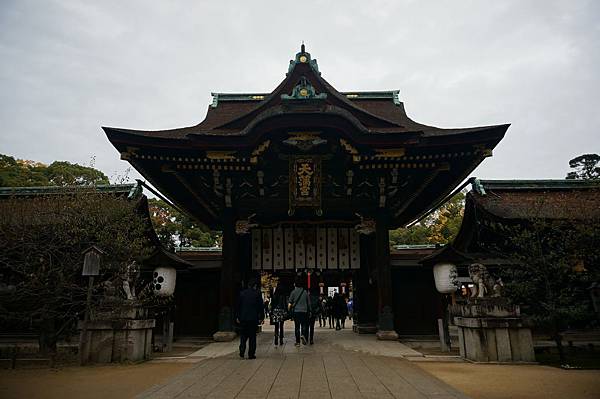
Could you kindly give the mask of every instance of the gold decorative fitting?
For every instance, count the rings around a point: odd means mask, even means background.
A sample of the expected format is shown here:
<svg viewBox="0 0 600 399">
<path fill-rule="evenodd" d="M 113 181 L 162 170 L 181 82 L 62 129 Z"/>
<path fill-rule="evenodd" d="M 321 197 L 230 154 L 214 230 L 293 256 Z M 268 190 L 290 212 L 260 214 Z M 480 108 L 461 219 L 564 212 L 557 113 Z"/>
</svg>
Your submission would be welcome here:
<svg viewBox="0 0 600 399">
<path fill-rule="evenodd" d="M 316 156 L 308 156 L 304 157 L 294 157 L 290 158 L 289 179 L 289 204 L 288 215 L 294 214 L 296 207 L 317 207 L 317 213 L 321 205 L 321 159 Z"/>
<path fill-rule="evenodd" d="M 359 154 L 358 150 L 349 143 L 349 142 L 342 138 L 339 139 L 341 145 L 344 149 L 346 151 L 350 154 L 352 155 L 353 161 L 354 162 L 358 162 L 362 159 L 361 158 L 358 154 Z"/>
<path fill-rule="evenodd" d="M 347 94 L 346 97 L 349 98 L 357 98 L 359 97 L 358 94 Z"/>
<path fill-rule="evenodd" d="M 299 61 L 303 63 L 305 63 L 309 60 L 308 59 L 305 55 L 303 55 L 299 57 Z"/>
<path fill-rule="evenodd" d="M 450 164 L 447 162 L 443 162 L 439 164 L 438 170 L 443 171 L 451 170 L 450 169 Z"/>
<path fill-rule="evenodd" d="M 236 151 L 207 151 L 206 154 L 207 158 L 211 160 L 234 160 L 236 159 L 234 155 Z"/>
<path fill-rule="evenodd" d="M 305 131 L 303 132 L 287 132 L 291 139 L 293 139 L 299 141 L 311 141 L 317 138 L 319 138 L 320 134 L 320 132 L 315 132 Z"/>
<path fill-rule="evenodd" d="M 268 148 L 270 144 L 270 140 L 266 140 L 260 144 L 252 151 L 250 159 L 250 163 L 255 164 L 256 164 L 258 160 L 258 156 L 259 156 Z"/>
<path fill-rule="evenodd" d="M 136 147 L 127 146 L 125 152 L 121 152 L 121 159 L 124 160 L 128 160 L 132 158 L 137 158 L 140 156 L 135 152 L 140 150 Z"/>
<path fill-rule="evenodd" d="M 312 181 L 312 175 L 314 174 L 314 170 L 312 165 L 308 163 L 302 163 L 298 165 L 297 173 L 299 190 L 300 192 L 300 196 L 305 197 L 309 196 L 311 191 Z"/>
<path fill-rule="evenodd" d="M 304 88 L 302 88 L 301 90 L 300 88 L 299 94 L 304 97 L 307 97 L 309 94 L 308 90 Z"/>
<path fill-rule="evenodd" d="M 256 100 L 263 100 L 264 98 L 264 96 L 262 95 L 255 95 L 251 96 L 251 99 Z"/>
<path fill-rule="evenodd" d="M 374 158 L 379 159 L 388 157 L 391 158 L 396 158 L 401 157 L 405 155 L 405 149 L 403 148 L 397 148 L 395 149 L 376 149 L 374 150 L 378 153 L 374 156 Z"/>
<path fill-rule="evenodd" d="M 321 132 L 313 132 L 308 131 L 304 132 L 288 132 L 288 135 L 291 136 L 282 142 L 286 144 L 297 148 L 303 151 L 307 151 L 314 147 L 327 143 L 326 140 L 321 138 L 320 135 Z"/>
</svg>

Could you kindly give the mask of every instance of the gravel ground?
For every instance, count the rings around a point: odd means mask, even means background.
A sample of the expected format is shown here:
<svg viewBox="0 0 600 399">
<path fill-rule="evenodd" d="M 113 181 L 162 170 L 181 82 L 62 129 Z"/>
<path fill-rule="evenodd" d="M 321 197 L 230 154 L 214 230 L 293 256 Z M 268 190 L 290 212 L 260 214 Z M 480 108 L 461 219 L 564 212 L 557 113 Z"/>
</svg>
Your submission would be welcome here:
<svg viewBox="0 0 600 399">
<path fill-rule="evenodd" d="M 156 384 L 162 383 L 168 378 L 187 369 L 192 364 L 176 363 L 164 363 L 158 364 L 144 363 L 135 365 L 110 365 L 79 367 L 69 367 L 54 369 L 30 369 L 0 370 L 0 398 L 5 399 L 65 399 L 69 398 L 102 399 L 109 399 L 131 398 Z"/>
<path fill-rule="evenodd" d="M 27 398 L 62 399 L 68 398 L 105 399 L 131 398 L 156 384 L 160 384 L 170 377 L 187 369 L 192 364 L 186 363 L 145 363 L 136 365 L 109 365 L 82 367 L 67 367 L 56 369 L 32 369 L 0 370 L 0 398 L 5 399 Z M 463 392 L 474 399 L 565 399 L 600 399 L 600 370 L 564 370 L 545 366 L 525 365 L 481 365 L 466 363 L 452 363 L 421 362 L 413 363 Z"/>
<path fill-rule="evenodd" d="M 547 366 L 527 365 L 488 365 L 465 363 L 424 363 L 415 363 L 423 369 L 463 392 L 474 399 L 567 399 L 600 399 L 600 370 L 564 370 Z"/>
</svg>

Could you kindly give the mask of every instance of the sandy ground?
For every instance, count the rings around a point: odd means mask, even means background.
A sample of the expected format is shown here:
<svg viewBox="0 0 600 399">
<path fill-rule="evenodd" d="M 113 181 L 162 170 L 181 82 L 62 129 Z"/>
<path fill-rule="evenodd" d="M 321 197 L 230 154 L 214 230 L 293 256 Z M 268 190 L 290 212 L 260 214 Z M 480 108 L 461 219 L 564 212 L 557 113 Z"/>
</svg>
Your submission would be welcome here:
<svg viewBox="0 0 600 399">
<path fill-rule="evenodd" d="M 112 399 L 131 398 L 156 384 L 162 383 L 168 378 L 183 371 L 191 366 L 191 364 L 181 363 L 144 363 L 136 365 L 109 365 L 81 367 L 68 367 L 56 369 L 30 369 L 0 370 L 0 398 L 5 399 L 42 399 L 65 399 L 69 398 L 104 399 L 108 398 Z"/>
<path fill-rule="evenodd" d="M 600 399 L 600 370 L 564 370 L 545 366 L 513 365 L 485 365 L 465 363 L 423 363 L 415 363 L 423 369 L 463 392 L 474 399 L 559 399 Z"/>
</svg>

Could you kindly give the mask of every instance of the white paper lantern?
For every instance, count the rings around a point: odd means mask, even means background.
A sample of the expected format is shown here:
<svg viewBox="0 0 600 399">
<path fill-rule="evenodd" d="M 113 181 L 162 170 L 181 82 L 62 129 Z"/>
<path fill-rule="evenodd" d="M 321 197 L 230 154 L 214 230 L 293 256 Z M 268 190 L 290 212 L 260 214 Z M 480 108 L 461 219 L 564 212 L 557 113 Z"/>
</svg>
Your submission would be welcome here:
<svg viewBox="0 0 600 399">
<path fill-rule="evenodd" d="M 160 296 L 169 296 L 173 294 L 175 290 L 176 278 L 176 269 L 171 267 L 159 267 L 154 270 L 153 275 L 153 286 L 155 295 Z"/>
<path fill-rule="evenodd" d="M 436 289 L 441 293 L 446 294 L 452 293 L 456 291 L 457 287 L 453 283 L 453 276 L 455 276 L 457 272 L 456 265 L 449 263 L 438 263 L 433 267 L 433 271 Z"/>
</svg>

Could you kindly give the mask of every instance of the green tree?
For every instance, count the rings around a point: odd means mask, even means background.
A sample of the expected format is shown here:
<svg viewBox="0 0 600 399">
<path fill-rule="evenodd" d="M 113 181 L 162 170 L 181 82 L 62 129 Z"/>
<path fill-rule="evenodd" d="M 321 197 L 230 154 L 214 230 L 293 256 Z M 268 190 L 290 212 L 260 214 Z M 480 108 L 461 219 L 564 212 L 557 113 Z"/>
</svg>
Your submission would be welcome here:
<svg viewBox="0 0 600 399">
<path fill-rule="evenodd" d="M 418 223 L 408 228 L 400 228 L 393 230 L 389 231 L 390 245 L 411 245 L 426 244 L 430 243 L 429 237 L 431 236 L 431 232 L 429 227 L 423 223 Z"/>
<path fill-rule="evenodd" d="M 182 213 L 170 206 L 165 202 L 159 199 L 154 198 L 149 200 L 149 209 L 152 222 L 155 230 L 162 244 L 168 248 L 174 248 L 175 246 L 190 247 L 213 247 L 219 245 L 220 241 L 220 232 L 211 231 L 204 225 L 195 221 L 187 215 Z"/>
<path fill-rule="evenodd" d="M 82 277 L 83 251 L 92 245 L 100 247 L 105 253 L 101 269 L 101 275 L 94 287 L 94 307 L 101 306 L 103 283 L 114 281 L 114 286 L 119 287 L 120 278 L 128 273 L 133 262 L 140 262 L 150 255 L 152 247 L 146 235 L 147 223 L 140 214 L 137 201 L 99 192 L 91 187 L 67 193 L 29 198 L 13 198 L 0 200 L 0 267 L 4 289 L 0 291 L 0 330 L 5 330 L 6 326 L 33 323 L 40 331 L 40 350 L 55 352 L 58 335 L 82 315 L 85 305 L 87 285 Z M 112 302 L 111 307 L 115 309 L 119 305 Z"/>
<path fill-rule="evenodd" d="M 49 185 L 47 177 L 45 173 L 46 165 L 29 161 L 18 160 L 11 156 L 0 154 L 0 187 L 14 187 L 37 186 L 45 186 Z"/>
<path fill-rule="evenodd" d="M 459 192 L 448 201 L 420 222 L 408 228 L 401 228 L 390 231 L 390 245 L 397 245 L 434 244 L 445 244 L 451 242 L 459 231 L 461 225 L 464 212 L 465 195 L 463 192 Z"/>
<path fill-rule="evenodd" d="M 33 161 L 16 159 L 14 157 L 0 154 L 0 187 L 56 186 L 109 184 L 109 180 L 105 174 L 95 168 L 72 163 L 65 161 L 56 161 L 49 165 Z"/>
<path fill-rule="evenodd" d="M 596 154 L 584 154 L 570 160 L 569 163 L 570 168 L 575 169 L 567 174 L 566 179 L 600 179 L 600 155 Z"/>
<path fill-rule="evenodd" d="M 50 185 L 57 186 L 88 185 L 109 184 L 109 181 L 106 175 L 102 172 L 94 168 L 71 163 L 66 161 L 55 161 L 48 166 L 45 171 Z"/>
<path fill-rule="evenodd" d="M 542 218 L 533 216 L 529 221 L 518 223 L 494 223 L 491 228 L 496 237 L 496 243 L 488 249 L 496 252 L 501 256 L 512 260 L 516 266 L 503 268 L 499 271 L 505 286 L 504 294 L 517 304 L 521 305 L 524 313 L 531 317 L 537 326 L 548 330 L 559 351 L 561 363 L 566 364 L 565 354 L 562 345 L 562 332 L 574 325 L 591 322 L 594 318 L 591 305 L 591 300 L 587 289 L 593 281 L 598 281 L 600 262 L 600 220 L 596 218 L 576 221 L 572 220 Z M 589 215 L 589 209 L 572 210 L 574 214 Z M 540 214 L 533 206 L 530 215 Z M 572 207 L 576 204 L 564 204 L 564 206 Z"/>
</svg>

